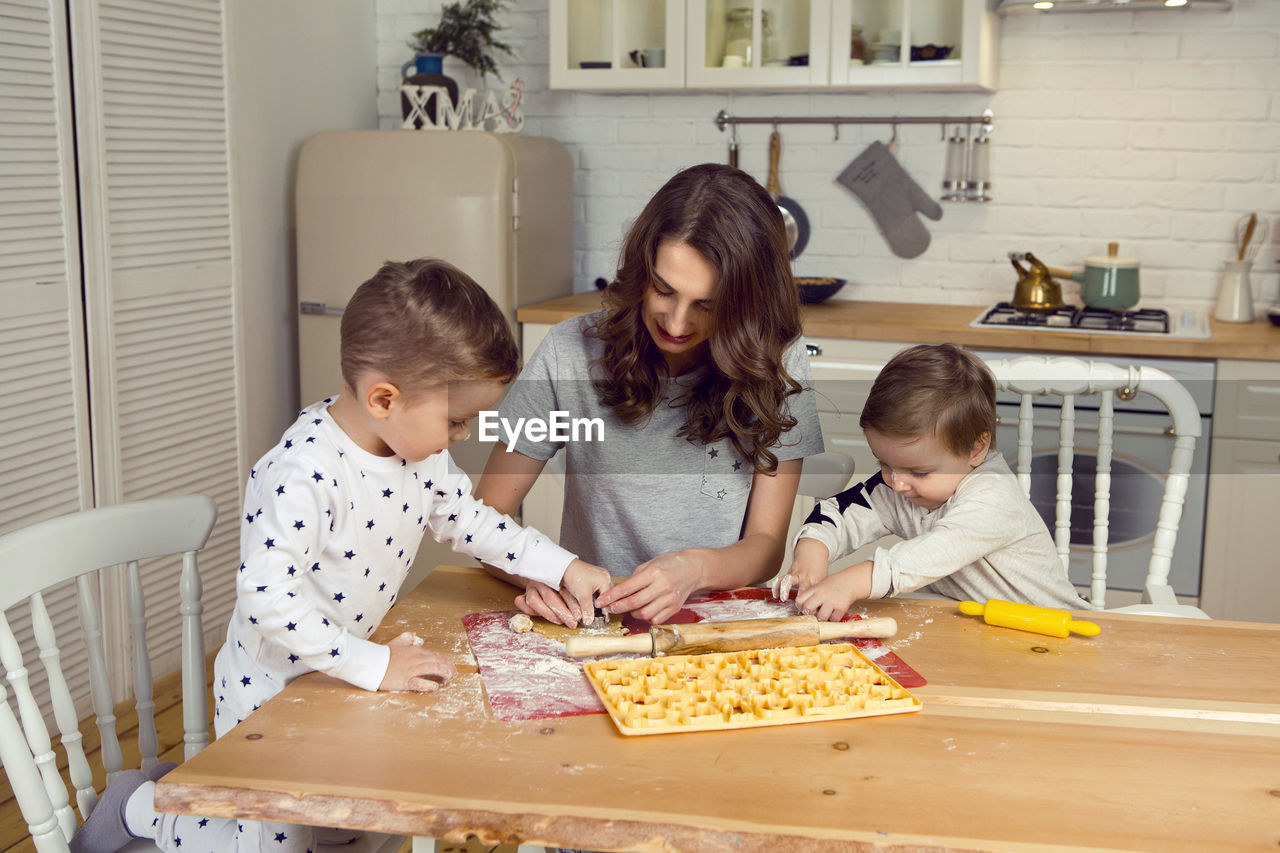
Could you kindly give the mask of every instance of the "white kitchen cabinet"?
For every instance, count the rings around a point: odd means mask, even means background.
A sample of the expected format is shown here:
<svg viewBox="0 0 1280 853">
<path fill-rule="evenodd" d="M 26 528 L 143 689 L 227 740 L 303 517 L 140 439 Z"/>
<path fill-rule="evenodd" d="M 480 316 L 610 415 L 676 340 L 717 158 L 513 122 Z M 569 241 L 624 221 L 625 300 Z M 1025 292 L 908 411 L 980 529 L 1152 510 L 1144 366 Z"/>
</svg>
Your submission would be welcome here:
<svg viewBox="0 0 1280 853">
<path fill-rule="evenodd" d="M 1280 563 L 1276 557 L 1272 528 L 1280 519 L 1280 362 L 1222 360 L 1218 361 L 1200 606 L 1214 618 L 1280 622 Z"/>
<path fill-rule="evenodd" d="M 830 42 L 831 0 L 689 0 L 687 19 L 686 87 L 690 89 L 757 89 L 820 88 L 830 83 L 828 53 Z M 791 65 L 803 57 L 805 65 Z"/>
<path fill-rule="evenodd" d="M 592 90 L 643 90 L 682 89 L 685 84 L 684 64 L 685 48 L 685 0 L 550 0 L 550 56 L 549 85 L 551 89 Z M 648 55 L 651 64 L 659 48 L 663 54 L 661 67 L 643 66 L 635 60 Z"/>
<path fill-rule="evenodd" d="M 562 463 L 554 458 L 537 479 L 522 503 L 519 520 L 525 525 L 532 527 L 559 541 L 564 498 L 564 481 Z M 525 360 L 529 358 L 551 329 L 549 324 L 524 323 L 521 327 L 521 345 Z"/>
<path fill-rule="evenodd" d="M 993 90 L 995 83 L 997 19 L 985 0 L 550 0 L 550 88 L 559 89 L 646 91 L 659 89 L 740 90 L 923 88 L 938 90 Z M 666 58 L 662 68 L 639 67 L 630 52 L 661 46 Z M 853 28 L 859 28 L 865 50 L 856 49 Z M 608 63 L 608 67 L 584 68 L 583 64 Z"/>
<path fill-rule="evenodd" d="M 837 88 L 910 87 L 965 90 L 994 90 L 996 79 L 996 43 L 999 20 L 983 0 L 832 0 L 830 63 L 830 85 Z M 867 50 L 866 62 L 852 56 L 853 29 L 858 27 Z M 894 57 L 894 40 L 899 48 Z"/>
</svg>

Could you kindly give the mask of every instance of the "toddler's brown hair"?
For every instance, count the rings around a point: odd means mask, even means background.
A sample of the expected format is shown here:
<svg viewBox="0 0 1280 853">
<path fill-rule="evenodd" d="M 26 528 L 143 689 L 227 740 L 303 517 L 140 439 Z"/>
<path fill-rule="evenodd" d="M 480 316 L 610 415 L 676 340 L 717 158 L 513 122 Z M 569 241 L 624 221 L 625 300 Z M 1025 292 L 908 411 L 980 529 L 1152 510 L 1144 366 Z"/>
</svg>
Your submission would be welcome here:
<svg viewBox="0 0 1280 853">
<path fill-rule="evenodd" d="M 341 322 L 341 370 L 346 385 L 354 389 L 362 374 L 378 373 L 411 397 L 429 388 L 449 381 L 482 379 L 511 380 L 519 370 L 519 352 L 508 321 L 492 298 L 468 275 L 442 259 L 424 258 L 405 262 L 387 261 L 372 278 L 360 285 L 344 310 Z"/>
<path fill-rule="evenodd" d="M 996 419 L 994 378 L 980 358 L 952 344 L 914 346 L 897 354 L 888 362 L 875 379 L 859 421 L 861 427 L 897 437 L 936 435 L 950 452 L 958 456 L 967 456 L 984 436 L 994 443 Z"/>
</svg>

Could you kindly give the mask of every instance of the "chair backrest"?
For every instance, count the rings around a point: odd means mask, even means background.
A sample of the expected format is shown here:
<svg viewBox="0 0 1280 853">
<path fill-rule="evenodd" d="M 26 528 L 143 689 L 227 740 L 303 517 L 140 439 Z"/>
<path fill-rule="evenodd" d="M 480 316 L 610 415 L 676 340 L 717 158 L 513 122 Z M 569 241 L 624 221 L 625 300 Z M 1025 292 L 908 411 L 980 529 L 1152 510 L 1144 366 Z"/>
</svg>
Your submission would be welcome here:
<svg viewBox="0 0 1280 853">
<path fill-rule="evenodd" d="M 177 580 L 180 590 L 183 717 L 185 736 L 184 759 L 208 745 L 208 723 L 200 579 L 195 554 L 204 545 L 216 517 L 216 504 L 204 495 L 146 500 L 79 512 L 43 521 L 0 537 L 0 661 L 19 710 L 15 717 L 4 686 L 0 686 L 0 758 L 38 850 L 63 850 L 77 827 L 45 720 L 49 714 L 56 722 L 82 821 L 97 804 L 90 764 L 80 735 L 79 718 L 62 668 L 60 646 L 41 592 L 72 578 L 77 583 L 79 624 L 89 659 L 90 693 L 100 739 L 101 761 L 109 780 L 123 769 L 123 756 L 117 734 L 102 626 L 100 571 L 123 564 L 126 572 L 128 619 L 132 637 L 132 678 L 142 770 L 157 763 L 158 749 L 142 581 L 138 560 L 181 554 L 181 567 Z M 48 676 L 48 709 L 42 708 L 31 688 L 26 658 L 4 613 L 24 601 L 28 604 L 39 660 Z M 174 638 L 159 638 L 168 647 Z"/>
<path fill-rule="evenodd" d="M 797 491 L 797 495 L 811 498 L 824 499 L 842 492 L 853 476 L 855 466 L 853 458 L 848 454 L 838 451 L 825 451 L 805 458 Z"/>
<path fill-rule="evenodd" d="M 1020 394 L 1016 472 L 1025 493 L 1030 496 L 1034 432 L 1033 403 L 1057 397 L 1060 401 L 1054 540 L 1065 570 L 1069 559 L 1077 397 L 1096 395 L 1098 412 L 1090 599 L 1099 608 L 1105 604 L 1115 397 L 1128 401 L 1140 391 L 1150 394 L 1169 411 L 1173 441 L 1144 588 L 1144 601 L 1162 604 L 1177 604 L 1167 578 L 1186 491 L 1196 442 L 1202 431 L 1199 410 L 1190 392 L 1166 372 L 1150 367 L 1124 367 L 1109 363 L 1066 357 L 1027 356 L 1014 359 L 988 359 L 998 390 Z"/>
</svg>

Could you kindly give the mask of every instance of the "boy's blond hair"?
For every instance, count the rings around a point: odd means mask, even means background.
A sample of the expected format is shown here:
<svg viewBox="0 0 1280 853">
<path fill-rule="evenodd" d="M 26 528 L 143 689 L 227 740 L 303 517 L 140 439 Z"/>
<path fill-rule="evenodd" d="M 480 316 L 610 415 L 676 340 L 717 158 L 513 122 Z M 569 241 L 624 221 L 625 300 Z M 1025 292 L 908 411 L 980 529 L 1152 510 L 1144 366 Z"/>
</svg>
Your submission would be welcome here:
<svg viewBox="0 0 1280 853">
<path fill-rule="evenodd" d="M 431 387 L 455 380 L 495 379 L 505 383 L 515 376 L 519 368 L 519 352 L 509 325 L 496 303 L 472 278 L 444 260 L 426 258 L 404 262 L 387 261 L 375 275 L 359 287 L 344 310 L 341 322 L 341 368 L 344 381 L 353 390 L 362 376 L 371 373 L 381 375 L 410 397 Z"/>
<path fill-rule="evenodd" d="M 859 421 L 861 427 L 897 437 L 936 435 L 950 452 L 958 456 L 968 456 L 983 437 L 993 442 L 996 420 L 994 379 L 986 365 L 976 356 L 952 344 L 915 346 L 895 355 L 881 371 L 874 382 Z"/>
</svg>

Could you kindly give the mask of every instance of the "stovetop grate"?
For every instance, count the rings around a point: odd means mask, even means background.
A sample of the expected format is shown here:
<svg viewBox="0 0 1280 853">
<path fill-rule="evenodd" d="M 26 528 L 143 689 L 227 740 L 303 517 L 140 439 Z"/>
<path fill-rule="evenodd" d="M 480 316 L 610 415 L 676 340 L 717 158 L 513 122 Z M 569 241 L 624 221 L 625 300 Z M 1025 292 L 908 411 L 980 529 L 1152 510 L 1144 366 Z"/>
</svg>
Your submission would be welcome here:
<svg viewBox="0 0 1280 853">
<path fill-rule="evenodd" d="M 1049 329 L 1117 331 L 1154 334 L 1170 334 L 1169 312 L 1159 309 L 1141 309 L 1129 311 L 1071 306 L 1065 306 L 1045 312 L 1026 312 L 1015 308 L 1010 302 L 1000 302 L 988 311 L 979 321 L 979 325 L 1000 326 L 1021 326 Z"/>
</svg>

